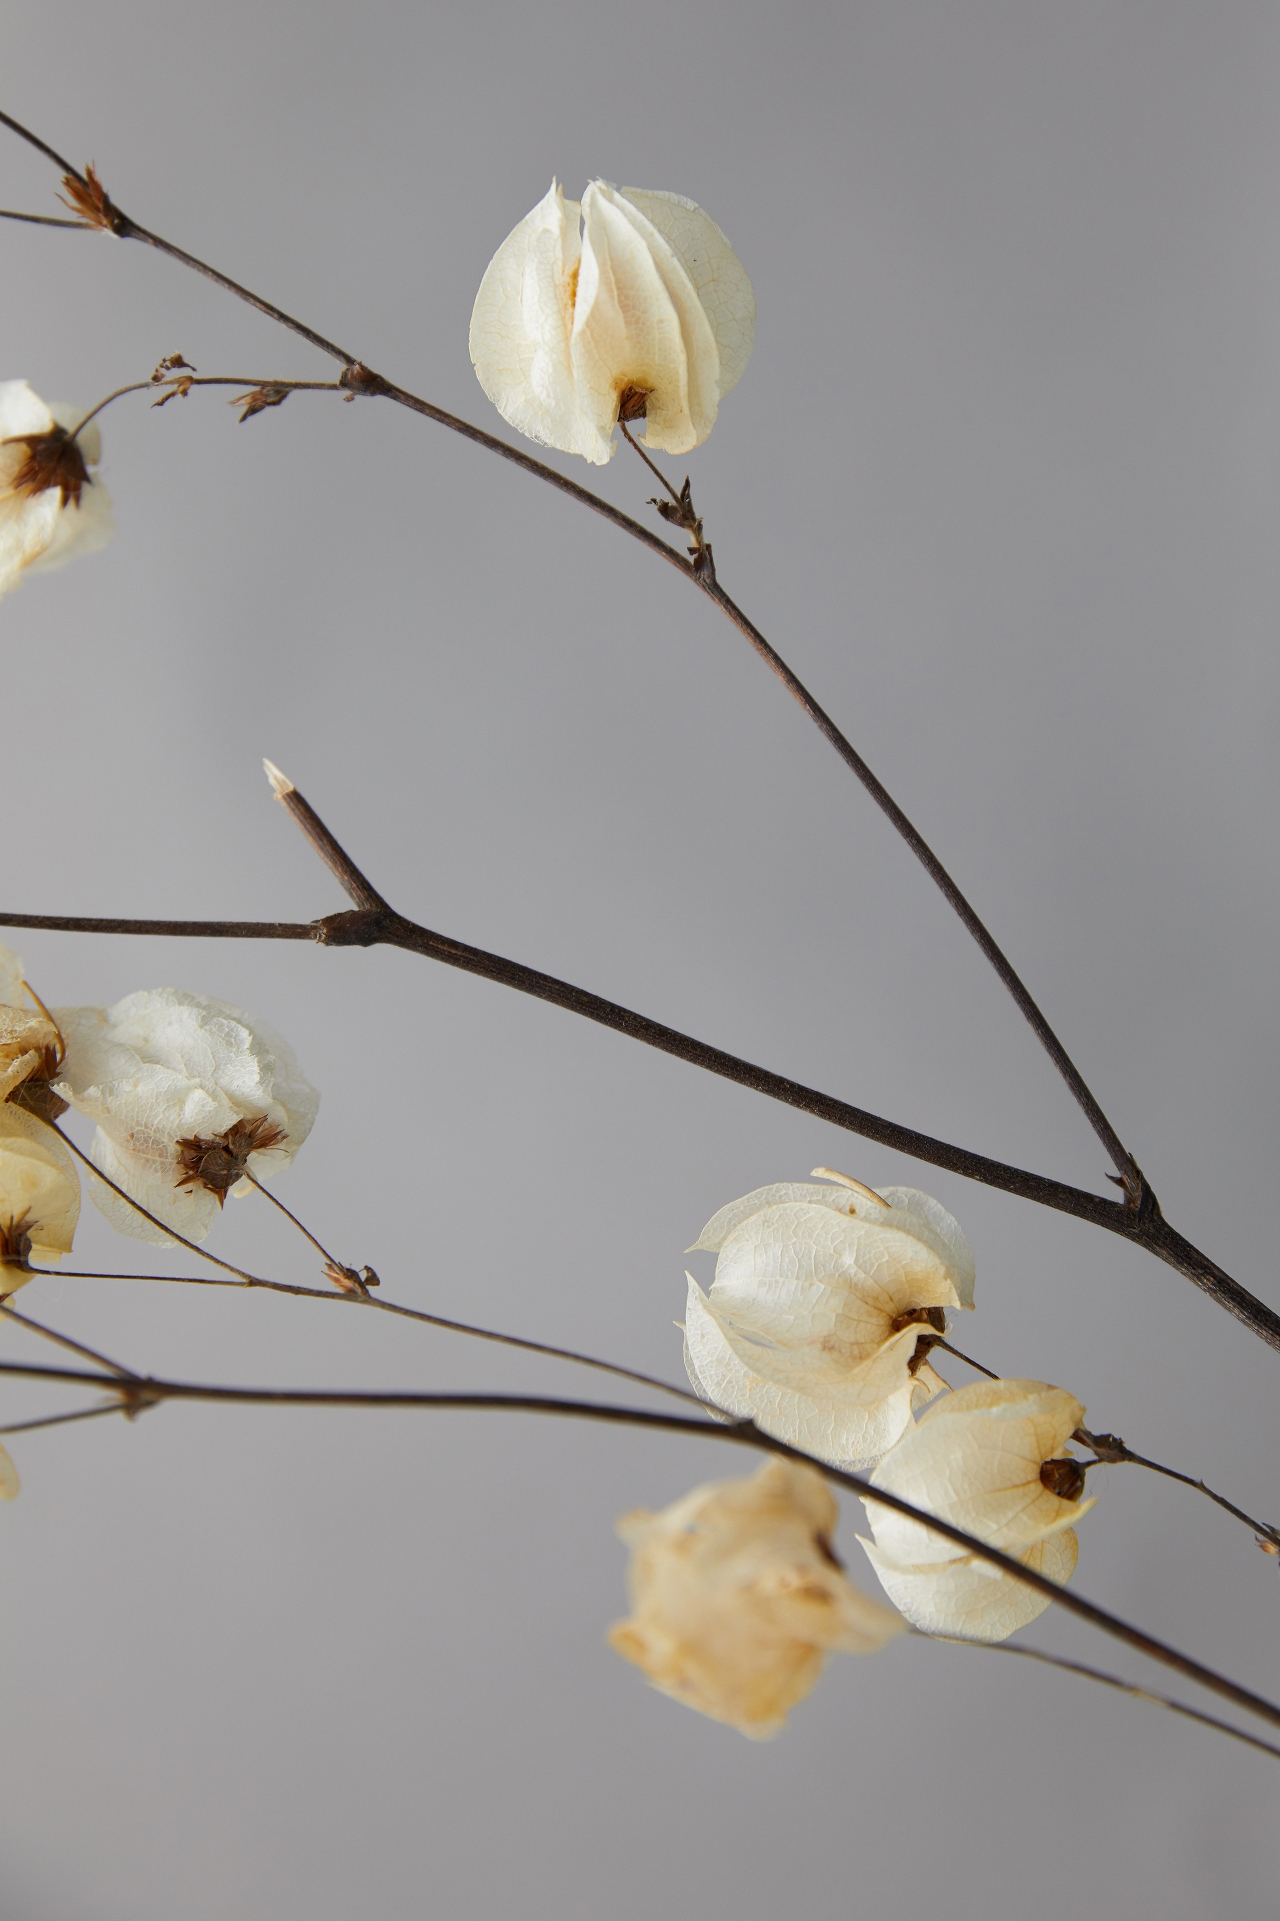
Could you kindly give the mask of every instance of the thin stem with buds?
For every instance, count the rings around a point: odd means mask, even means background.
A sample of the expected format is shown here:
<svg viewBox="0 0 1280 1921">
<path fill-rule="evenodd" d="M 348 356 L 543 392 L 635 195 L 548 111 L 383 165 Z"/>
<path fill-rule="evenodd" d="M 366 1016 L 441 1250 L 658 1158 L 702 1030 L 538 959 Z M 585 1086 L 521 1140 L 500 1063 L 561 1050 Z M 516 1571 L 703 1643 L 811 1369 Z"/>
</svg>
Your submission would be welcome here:
<svg viewBox="0 0 1280 1921">
<path fill-rule="evenodd" d="M 112 202 L 91 168 L 86 178 L 50 146 L 10 116 L 0 113 L 2 123 L 59 167 L 83 226 L 142 241 L 197 271 L 344 364 L 340 383 L 349 393 L 388 398 L 449 428 L 577 499 L 663 557 L 702 590 L 730 620 L 828 740 L 910 848 L 980 948 L 1025 1017 L 1114 1164 L 1127 1206 L 1140 1213 L 1156 1205 L 1142 1173 L 1027 988 L 972 906 L 898 804 L 784 660 L 722 588 L 689 503 L 674 497 L 690 514 L 680 522 L 694 533 L 693 559 L 686 560 L 648 530 L 588 490 L 490 434 L 389 382 L 336 344 L 215 269 L 139 225 Z"/>
<path fill-rule="evenodd" d="M 136 1385 L 112 1375 L 0 1361 L 0 1376 L 91 1386 L 121 1395 L 134 1407 L 152 1406 L 167 1400 L 242 1406 L 490 1411 L 506 1411 L 639 1428 L 651 1432 L 693 1435 L 774 1454 L 815 1469 L 833 1484 L 913 1520 L 1084 1621 L 1279 1728 L 1280 1707 L 1031 1569 L 1002 1551 L 861 1477 L 821 1462 L 746 1422 L 725 1424 L 673 1414 L 551 1397 L 507 1394 L 240 1388 L 181 1382 L 146 1376 Z"/>
<path fill-rule="evenodd" d="M 1129 1449 L 1120 1437 L 1114 1434 L 1096 1435 L 1084 1428 L 1078 1428 L 1073 1436 L 1077 1442 L 1094 1450 L 1096 1459 L 1083 1464 L 1087 1469 L 1102 1465 L 1137 1464 L 1161 1476 L 1196 1490 L 1251 1529 L 1261 1544 L 1269 1544 L 1273 1551 L 1280 1550 L 1280 1527 L 1257 1520 L 1225 1497 L 1208 1487 L 1204 1481 L 1158 1463 Z"/>
<path fill-rule="evenodd" d="M 162 405 L 176 393 L 184 393 L 192 388 L 229 385 L 282 394 L 297 391 L 342 392 L 338 382 L 307 381 L 303 380 L 183 374 L 161 382 L 153 378 L 124 385 L 112 391 L 82 417 L 69 437 L 74 441 L 88 424 L 118 399 L 139 392 L 162 393 L 162 399 L 152 404 Z"/>
</svg>

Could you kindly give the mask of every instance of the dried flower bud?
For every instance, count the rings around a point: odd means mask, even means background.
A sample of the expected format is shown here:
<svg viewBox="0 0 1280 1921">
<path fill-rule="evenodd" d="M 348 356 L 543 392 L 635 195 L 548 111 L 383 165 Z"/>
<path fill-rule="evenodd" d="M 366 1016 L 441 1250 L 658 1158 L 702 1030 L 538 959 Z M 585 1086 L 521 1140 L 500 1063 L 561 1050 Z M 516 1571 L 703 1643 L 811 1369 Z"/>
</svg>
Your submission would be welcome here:
<svg viewBox="0 0 1280 1921">
<path fill-rule="evenodd" d="M 31 1278 L 26 1264 L 32 1258 L 43 1263 L 56 1262 L 71 1249 L 80 1206 L 79 1182 L 71 1156 L 59 1136 L 28 1113 L 8 1103 L 0 1105 L 0 1294 L 14 1292 Z"/>
<path fill-rule="evenodd" d="M 878 1465 L 870 1481 L 1010 1555 L 1050 1579 L 1065 1584 L 1075 1566 L 1078 1545 L 1073 1525 L 1095 1502 L 1079 1498 L 1085 1482 L 1082 1466 L 1065 1454 L 1066 1445 L 1084 1418 L 1083 1406 L 1067 1392 L 1032 1380 L 983 1381 L 949 1395 L 927 1411 Z M 1049 1600 L 919 1523 L 871 1501 L 864 1501 L 875 1539 L 861 1541 L 889 1597 L 917 1628 L 932 1634 L 987 1641 L 1000 1641 L 1044 1611 Z"/>
<path fill-rule="evenodd" d="M 873 1653 L 904 1628 L 900 1615 L 856 1591 L 836 1562 L 830 1543 L 838 1515 L 836 1501 L 815 1469 L 775 1458 L 748 1479 L 703 1485 L 656 1515 L 643 1511 L 626 1516 L 617 1530 L 632 1549 L 629 1578 L 633 1615 L 610 1630 L 609 1642 L 662 1692 L 757 1739 L 780 1730 L 790 1709 L 812 1691 L 829 1650 Z"/>
<path fill-rule="evenodd" d="M 52 571 L 76 555 L 98 550 L 108 542 L 114 527 L 107 490 L 87 471 L 100 460 L 100 436 L 95 422 L 73 439 L 72 433 L 84 411 L 60 402 L 46 406 L 23 379 L 0 382 L 0 596 L 19 585 L 25 571 Z"/>
<path fill-rule="evenodd" d="M 672 193 L 631 189 L 620 192 L 601 180 L 590 183 L 581 203 L 566 200 L 554 180 L 548 194 L 514 230 L 491 261 L 476 297 L 469 346 L 480 384 L 506 420 L 534 440 L 603 465 L 614 453 L 613 429 L 619 418 L 646 421 L 646 447 L 679 454 L 701 444 L 714 426 L 719 401 L 744 372 L 753 342 L 755 301 L 748 277 L 721 230 L 695 203 Z"/>
<path fill-rule="evenodd" d="M 889 1187 L 877 1192 L 836 1176 L 837 1186 L 786 1183 L 760 1189 L 720 1211 L 702 1232 L 696 1248 L 719 1252 L 716 1275 L 708 1296 L 689 1276 L 685 1360 L 693 1386 L 707 1401 L 824 1460 L 856 1471 L 878 1460 L 907 1428 L 913 1409 L 946 1386 L 926 1360 L 932 1335 L 944 1331 L 946 1310 L 973 1306 L 973 1258 L 960 1227 L 939 1203 L 916 1189 Z"/>
<path fill-rule="evenodd" d="M 290 1046 L 268 1028 L 226 1003 L 172 989 L 136 992 L 109 1009 L 77 1008 L 56 1013 L 68 1050 L 56 1091 L 99 1124 L 90 1152 L 93 1164 L 162 1222 L 196 1241 L 204 1239 L 227 1194 L 251 1191 L 244 1175 L 260 1179 L 286 1166 L 311 1130 L 320 1097 L 302 1076 Z M 119 1231 L 165 1245 L 167 1236 L 99 1182 L 90 1187 L 94 1202 Z"/>
<path fill-rule="evenodd" d="M 62 1042 L 59 1030 L 43 1009 L 37 1008 L 24 982 L 22 961 L 14 951 L 0 943 L 0 1101 L 13 1101 L 46 1120 L 55 1120 L 66 1107 L 50 1085 L 62 1062 Z"/>
</svg>

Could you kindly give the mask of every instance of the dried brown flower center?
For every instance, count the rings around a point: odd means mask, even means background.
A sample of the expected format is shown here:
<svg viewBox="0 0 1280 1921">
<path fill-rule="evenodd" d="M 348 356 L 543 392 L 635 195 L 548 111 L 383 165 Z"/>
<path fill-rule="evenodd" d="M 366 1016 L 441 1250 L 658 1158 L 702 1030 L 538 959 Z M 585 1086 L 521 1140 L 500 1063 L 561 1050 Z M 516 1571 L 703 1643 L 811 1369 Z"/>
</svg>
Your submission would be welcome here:
<svg viewBox="0 0 1280 1921">
<path fill-rule="evenodd" d="M 1056 1458 L 1044 1462 L 1040 1471 L 1040 1481 L 1048 1491 L 1067 1501 L 1078 1501 L 1084 1492 L 1086 1481 L 1085 1466 L 1074 1458 Z"/>
<path fill-rule="evenodd" d="M 652 390 L 629 385 L 619 391 L 618 416 L 619 421 L 629 421 L 646 418 L 647 402 Z"/>
<path fill-rule="evenodd" d="M 29 1258 L 31 1250 L 31 1231 L 35 1224 L 25 1212 L 21 1217 L 7 1221 L 0 1220 L 0 1266 L 11 1266 L 26 1269 L 29 1265 Z M 10 1291 L 0 1280 L 0 1294 Z"/>
<path fill-rule="evenodd" d="M 183 1172 L 174 1184 L 180 1189 L 192 1189 L 199 1186 L 214 1194 L 220 1207 L 224 1204 L 226 1193 L 245 1176 L 249 1155 L 283 1144 L 286 1133 L 264 1116 L 239 1120 L 221 1134 L 209 1137 L 195 1136 L 179 1140 L 176 1144 Z"/>
<path fill-rule="evenodd" d="M 70 499 L 78 507 L 82 489 L 90 481 L 78 441 L 62 427 L 56 426 L 47 433 L 11 437 L 1 444 L 25 447 L 28 455 L 11 483 L 13 492 L 34 496 L 55 487 L 60 490 L 62 506 Z"/>
</svg>

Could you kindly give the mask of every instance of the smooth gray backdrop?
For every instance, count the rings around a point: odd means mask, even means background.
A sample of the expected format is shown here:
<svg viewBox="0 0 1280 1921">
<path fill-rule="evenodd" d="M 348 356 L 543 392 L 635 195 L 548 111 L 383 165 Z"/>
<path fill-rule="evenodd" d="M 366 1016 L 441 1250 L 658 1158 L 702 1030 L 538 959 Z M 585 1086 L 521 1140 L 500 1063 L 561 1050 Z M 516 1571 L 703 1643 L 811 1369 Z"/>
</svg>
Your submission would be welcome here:
<svg viewBox="0 0 1280 1921">
<path fill-rule="evenodd" d="M 102 177 L 134 216 L 263 291 L 408 385 L 496 429 L 466 355 L 469 309 L 487 259 L 556 173 L 575 194 L 591 175 L 693 195 L 731 234 L 760 299 L 756 357 L 690 468 L 725 579 L 886 778 L 1003 940 L 1185 1232 L 1276 1303 L 1276 724 L 1280 477 L 1280 14 L 1248 0 L 801 0 L 795 5 L 233 0 L 6 6 L 2 104 Z M 602 1639 L 625 1603 L 614 1516 L 747 1464 L 711 1446 L 503 1417 L 169 1410 L 15 1441 L 25 1492 L 0 1518 L 0 1795 L 5 1921 L 413 1921 L 422 1916 L 607 1921 L 814 1914 L 1263 1921 L 1278 1899 L 1275 1763 L 1087 1684 L 986 1654 L 905 1644 L 863 1663 L 840 1659 L 773 1745 L 755 1746 L 652 1693 Z M 263 753 L 290 772 L 398 906 L 444 931 L 529 961 L 872 1109 L 1073 1181 L 1102 1186 L 1102 1155 L 993 977 L 851 778 L 723 620 L 632 543 L 517 471 L 390 405 L 302 396 L 243 427 L 217 394 L 115 406 L 102 428 L 120 530 L 111 548 L 4 601 L 4 902 L 27 911 L 311 917 L 343 902 L 262 781 Z M 239 1002 L 287 1032 L 324 1097 L 317 1129 L 280 1194 L 396 1298 L 678 1374 L 683 1250 L 720 1203 L 822 1163 L 931 1189 L 961 1217 L 980 1263 L 968 1344 L 994 1368 L 1069 1385 L 1103 1426 L 1279 1519 L 1277 1357 L 1167 1268 L 1089 1228 L 928 1170 L 502 990 L 389 951 L 15 936 L 45 999 L 67 1004 L 170 982 Z M 142 1368 L 238 1382 L 598 1390 L 591 1378 L 335 1307 L 133 1282 L 33 1286 L 27 1305 Z M 4 225 L 4 374 L 87 404 L 179 349 L 204 372 L 325 378 L 318 354 L 169 261 L 111 239 Z M 1280 1690 L 1280 1581 L 1244 1530 L 1194 1496 L 1130 1469 L 1112 1471 L 1082 1532 L 1078 1589 L 1273 1695 Z M 257 1200 L 229 1205 L 212 1245 L 287 1278 L 317 1278 L 306 1247 Z M 55 211 L 53 169 L 4 135 L 0 203 Z M 1124 1651 L 1048 1617 L 1025 1638 L 1152 1680 Z M 563 464 L 637 513 L 652 485 L 629 453 L 604 472 Z M 86 1207 L 83 1254 L 122 1267 L 135 1255 Z M 6 1419 L 53 1403 L 6 1389 Z"/>
</svg>

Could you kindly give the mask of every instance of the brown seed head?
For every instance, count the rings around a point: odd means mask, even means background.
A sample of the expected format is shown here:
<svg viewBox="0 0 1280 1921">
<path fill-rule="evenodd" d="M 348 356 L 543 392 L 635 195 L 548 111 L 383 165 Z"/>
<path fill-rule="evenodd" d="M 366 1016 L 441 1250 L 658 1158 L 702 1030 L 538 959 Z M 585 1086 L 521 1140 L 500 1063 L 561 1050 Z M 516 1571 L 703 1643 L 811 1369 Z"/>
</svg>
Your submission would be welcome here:
<svg viewBox="0 0 1280 1921">
<path fill-rule="evenodd" d="M 0 1220 L 0 1266 L 16 1267 L 23 1270 L 28 1270 L 31 1247 L 31 1231 L 35 1224 L 25 1212 L 21 1217 L 6 1221 Z M 9 1291 L 0 1286 L 0 1292 Z"/>
<path fill-rule="evenodd" d="M 32 497 L 55 487 L 60 490 L 62 506 L 70 499 L 78 506 L 83 486 L 90 483 L 80 444 L 62 427 L 56 426 L 48 432 L 10 437 L 0 444 L 26 447 L 26 458 L 10 484 L 12 491 Z"/>
<path fill-rule="evenodd" d="M 1086 1482 L 1085 1465 L 1073 1458 L 1054 1458 L 1043 1463 L 1040 1472 L 1040 1482 L 1048 1491 L 1067 1501 L 1078 1501 L 1083 1494 Z"/>
<path fill-rule="evenodd" d="M 220 1207 L 224 1204 L 226 1194 L 246 1174 L 247 1160 L 252 1153 L 280 1145 L 286 1138 L 285 1132 L 264 1116 L 239 1120 L 221 1134 L 210 1137 L 195 1136 L 180 1140 L 176 1144 L 183 1172 L 175 1182 L 176 1188 L 189 1190 L 200 1186 L 214 1194 Z"/>
<path fill-rule="evenodd" d="M 646 418 L 647 401 L 652 390 L 644 389 L 629 384 L 619 392 L 618 417 L 619 421 L 629 421 Z"/>
</svg>

